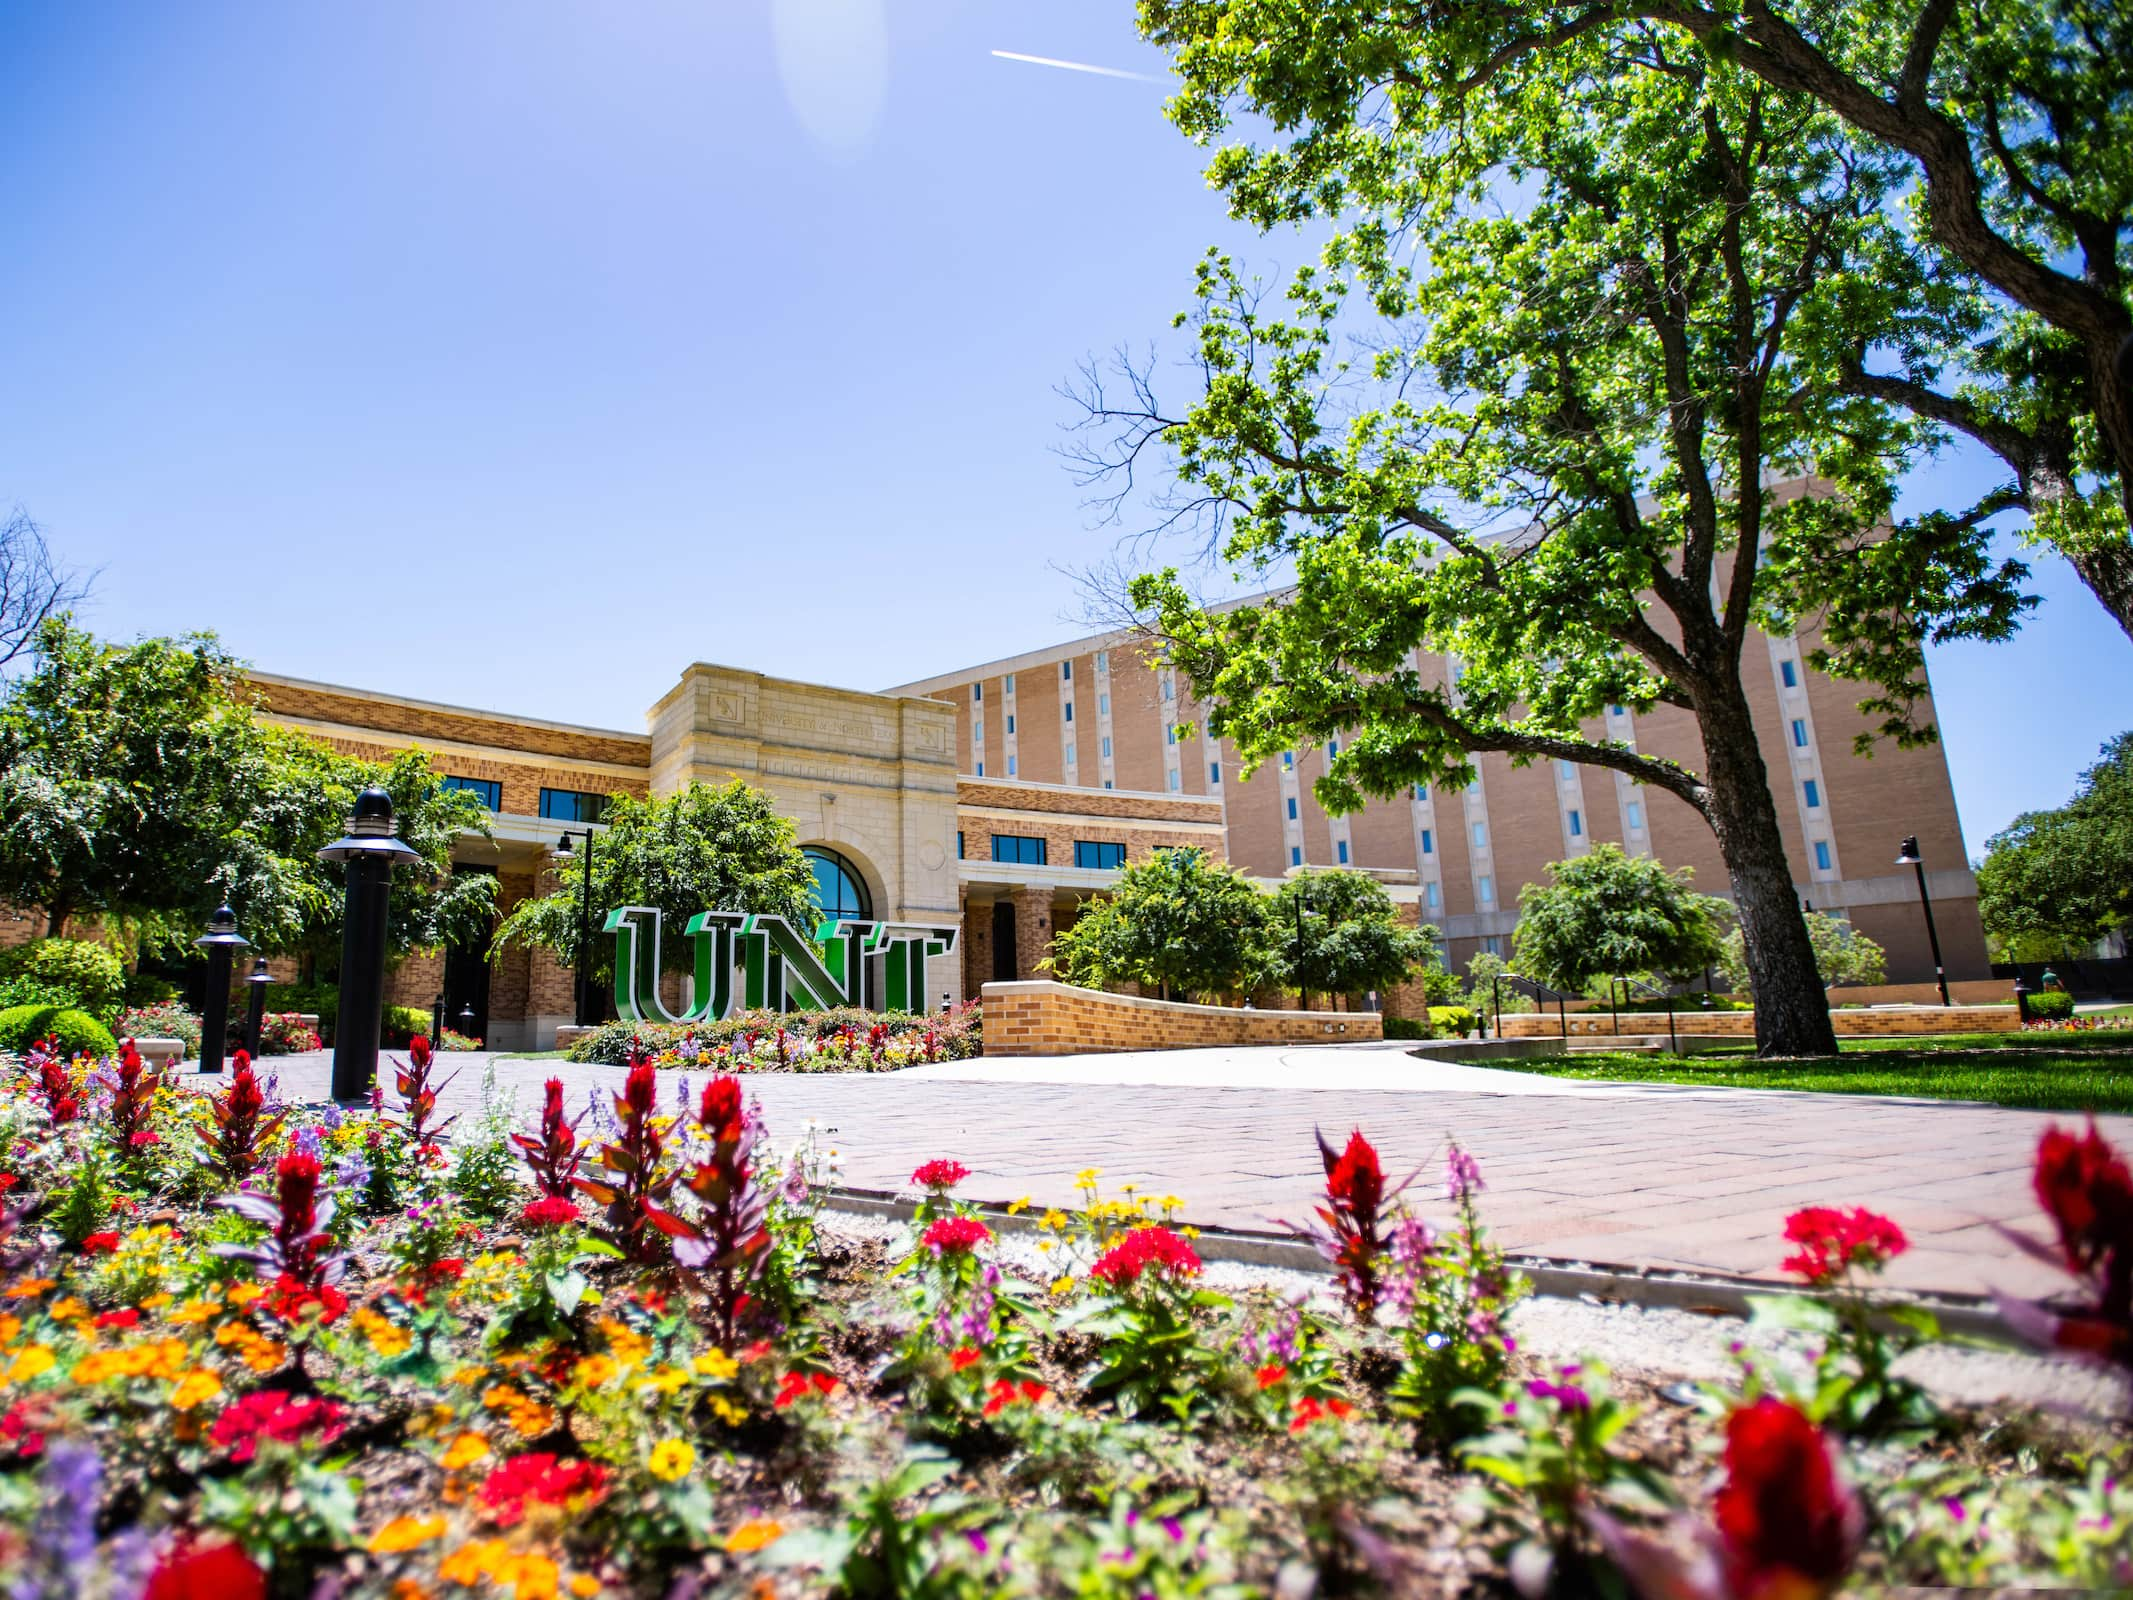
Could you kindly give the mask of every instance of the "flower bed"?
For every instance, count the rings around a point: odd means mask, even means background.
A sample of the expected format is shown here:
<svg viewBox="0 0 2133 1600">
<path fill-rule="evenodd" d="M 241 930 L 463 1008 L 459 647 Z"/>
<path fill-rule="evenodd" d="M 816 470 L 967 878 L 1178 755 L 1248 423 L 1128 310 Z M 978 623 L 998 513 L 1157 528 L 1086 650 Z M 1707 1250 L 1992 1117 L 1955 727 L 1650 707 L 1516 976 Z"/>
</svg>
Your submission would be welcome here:
<svg viewBox="0 0 2133 1600">
<path fill-rule="evenodd" d="M 573 1061 L 617 1065 L 648 1058 L 656 1068 L 734 1072 L 765 1071 L 816 1072 L 887 1071 L 906 1066 L 973 1057 L 982 1050 L 981 1005 L 974 1001 L 937 1013 L 884 1013 L 845 1009 L 811 1013 L 745 1012 L 719 1021 L 696 1024 L 609 1023 L 572 1044 L 566 1055 Z"/>
<path fill-rule="evenodd" d="M 948 1154 L 912 1173 L 917 1215 L 890 1249 L 835 1237 L 816 1208 L 834 1157 L 806 1136 L 780 1150 L 731 1075 L 678 1104 L 643 1060 L 619 1092 L 574 1109 L 553 1079 L 534 1122 L 439 1116 L 442 1062 L 419 1040 L 368 1113 L 284 1107 L 241 1053 L 215 1095 L 175 1091 L 138 1059 L 6 1062 L 0 1112 L 0 1564 L 17 1596 L 557 1596 L 1186 1596 L 1632 1589 L 1649 1597 L 1823 1595 L 1839 1583 L 2122 1585 L 2133 1573 L 2133 1489 L 2121 1441 L 2055 1420 L 1951 1416 L 1893 1370 L 1902 1351 L 1937 1336 L 1928 1318 L 1876 1299 L 1874 1274 L 1908 1245 L 1898 1222 L 1853 1208 L 1809 1207 L 1788 1221 L 1789 1269 L 1822 1298 L 1773 1298 L 1766 1321 L 1813 1330 L 1820 1355 L 1802 1380 L 1743 1347 L 1737 1378 L 1676 1405 L 1586 1363 L 1541 1364 L 1517 1349 L 1503 1318 L 1525 1289 L 1484 1231 L 1482 1171 L 1455 1145 L 1425 1200 L 1388 1177 L 1363 1133 L 1321 1146 L 1323 1202 L 1298 1228 L 1332 1269 L 1326 1295 L 1215 1292 L 1177 1198 L 1107 1193 L 1087 1170 L 1076 1207 L 1037 1213 L 1034 1250 L 1009 1251 L 959 1194 L 972 1175 Z M 2037 1341 L 2121 1364 L 2133 1361 L 2133 1175 L 2095 1131 L 2050 1130 L 2037 1153 L 2037 1189 L 2074 1291 L 2065 1305 L 2007 1308 Z"/>
</svg>

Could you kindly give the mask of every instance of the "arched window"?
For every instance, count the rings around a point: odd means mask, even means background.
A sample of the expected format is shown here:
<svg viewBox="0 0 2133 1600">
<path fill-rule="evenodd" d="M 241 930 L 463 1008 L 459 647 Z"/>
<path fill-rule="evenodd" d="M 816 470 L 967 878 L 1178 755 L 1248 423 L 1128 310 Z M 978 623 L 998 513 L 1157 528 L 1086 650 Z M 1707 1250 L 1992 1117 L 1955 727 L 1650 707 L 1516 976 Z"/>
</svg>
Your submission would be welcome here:
<svg viewBox="0 0 2133 1600">
<path fill-rule="evenodd" d="M 803 849 L 814 873 L 814 897 L 822 918 L 830 921 L 847 920 L 856 921 L 871 920 L 873 914 L 866 886 L 857 868 L 842 855 L 826 847 L 808 846 Z"/>
</svg>

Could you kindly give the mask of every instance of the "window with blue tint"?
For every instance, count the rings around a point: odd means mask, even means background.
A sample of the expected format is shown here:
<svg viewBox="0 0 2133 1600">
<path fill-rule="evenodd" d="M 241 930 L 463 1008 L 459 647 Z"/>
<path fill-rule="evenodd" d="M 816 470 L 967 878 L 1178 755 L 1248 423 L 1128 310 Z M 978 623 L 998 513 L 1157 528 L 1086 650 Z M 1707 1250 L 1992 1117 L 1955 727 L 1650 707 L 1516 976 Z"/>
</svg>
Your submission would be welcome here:
<svg viewBox="0 0 2133 1600">
<path fill-rule="evenodd" d="M 1012 777 L 1017 775 L 1018 765 L 1018 757 L 1010 754 L 1007 759 L 1007 775 Z"/>
<path fill-rule="evenodd" d="M 1108 758 L 1112 757 L 1112 741 L 1110 736 L 1102 736 L 1101 741 L 1101 753 L 1103 757 Z"/>
<path fill-rule="evenodd" d="M 1295 751 L 1284 751 L 1282 755 L 1283 770 L 1293 770 L 1295 759 Z"/>
<path fill-rule="evenodd" d="M 1581 837 L 1583 832 L 1581 815 L 1578 810 L 1572 809 L 1567 813 L 1568 827 L 1568 832 L 1571 837 Z"/>
<path fill-rule="evenodd" d="M 1123 867 L 1126 855 L 1126 846 L 1122 843 L 1091 841 L 1076 841 L 1074 865 L 1078 868 L 1105 870 L 1113 870 Z"/>
<path fill-rule="evenodd" d="M 1792 719 L 1790 726 L 1794 747 L 1805 748 L 1809 742 L 1807 726 L 1803 719 Z"/>
<path fill-rule="evenodd" d="M 802 848 L 814 875 L 813 896 L 821 918 L 830 921 L 866 921 L 872 918 L 871 900 L 861 876 L 854 864 L 834 850 L 818 846 L 808 846 Z"/>
<path fill-rule="evenodd" d="M 1816 780 L 1810 779 L 1805 781 L 1803 786 L 1804 792 L 1805 804 L 1808 809 L 1819 809 L 1820 803 L 1818 784 Z"/>
<path fill-rule="evenodd" d="M 1574 779 L 1576 775 L 1575 764 L 1569 760 L 1558 758 L 1555 764 L 1559 778 L 1566 780 Z"/>
<path fill-rule="evenodd" d="M 1640 802 L 1631 801 L 1625 806 L 1625 818 L 1627 827 L 1632 830 L 1640 830 L 1643 826 L 1643 814 Z"/>
<path fill-rule="evenodd" d="M 1477 879 L 1477 898 L 1484 905 L 1493 903 L 1493 878 L 1488 875 L 1483 875 Z"/>
<path fill-rule="evenodd" d="M 1329 740 L 1326 749 L 1329 763 L 1338 756 L 1340 748 L 1338 740 Z"/>
<path fill-rule="evenodd" d="M 1441 902 L 1441 897 L 1439 884 L 1433 881 L 1425 885 L 1427 905 L 1433 910 L 1439 909 Z"/>
<path fill-rule="evenodd" d="M 539 796 L 539 815 L 545 819 L 590 823 L 600 821 L 608 799 L 606 794 L 559 789 L 541 788 Z"/>
<path fill-rule="evenodd" d="M 1302 853 L 1301 848 L 1292 846 L 1290 852 L 1291 866 L 1302 865 Z"/>
<path fill-rule="evenodd" d="M 1485 936 L 1481 943 L 1485 951 L 1493 955 L 1501 956 L 1503 952 L 1503 945 L 1502 936 Z"/>
<path fill-rule="evenodd" d="M 1294 796 L 1286 799 L 1286 813 L 1289 820 L 1297 820 L 1299 815 L 1298 808 L 1298 801 Z"/>
<path fill-rule="evenodd" d="M 1068 765 L 1077 765 L 1076 746 L 1070 741 L 1065 747 L 1065 760 Z"/>
<path fill-rule="evenodd" d="M 1780 671 L 1783 685 L 1787 688 L 1797 687 L 1798 683 L 1797 667 L 1794 661 L 1788 659 L 1780 662 Z"/>
<path fill-rule="evenodd" d="M 957 836 L 958 843 L 957 848 L 957 859 L 964 859 L 966 854 L 965 845 L 965 833 L 959 829 Z"/>
<path fill-rule="evenodd" d="M 983 686 L 982 681 L 972 684 L 972 697 L 974 702 L 983 703 Z"/>
<path fill-rule="evenodd" d="M 1109 779 L 1104 779 L 1101 787 L 1107 790 L 1115 789 L 1115 785 L 1113 781 Z"/>
<path fill-rule="evenodd" d="M 985 767 L 983 761 L 981 760 L 975 764 L 975 775 L 982 778 L 985 774 Z"/>
<path fill-rule="evenodd" d="M 1428 855 L 1434 853 L 1433 830 L 1424 828 L 1421 832 L 1421 854 Z"/>
<path fill-rule="evenodd" d="M 1419 802 L 1426 802 L 1429 797 L 1428 785 L 1418 784 L 1413 787 L 1413 799 Z"/>
<path fill-rule="evenodd" d="M 1074 719 L 1074 707 L 1072 701 L 1067 701 L 1063 708 L 1063 720 L 1067 723 L 1072 723 Z"/>
<path fill-rule="evenodd" d="M 1167 702 L 1173 699 L 1173 683 L 1166 678 L 1162 684 L 1162 699 Z"/>
<path fill-rule="evenodd" d="M 1179 770 L 1172 768 L 1167 775 L 1167 787 L 1172 791 L 1179 791 L 1181 787 L 1181 774 Z"/>
<path fill-rule="evenodd" d="M 1472 824 L 1472 832 L 1474 844 L 1477 849 L 1486 848 L 1488 840 L 1487 825 L 1484 821 L 1477 821 Z"/>
<path fill-rule="evenodd" d="M 1347 841 L 1343 840 L 1337 842 L 1336 848 L 1337 852 L 1337 859 L 1340 864 L 1347 864 L 1349 860 L 1349 845 Z"/>
<path fill-rule="evenodd" d="M 1209 762 L 1209 782 L 1211 786 L 1221 784 L 1221 770 L 1219 762 Z"/>
<path fill-rule="evenodd" d="M 1174 746 L 1176 742 L 1176 731 L 1174 727 L 1166 727 L 1165 732 L 1165 738 L 1166 746 Z"/>
<path fill-rule="evenodd" d="M 1061 663 L 1063 681 L 1072 681 L 1072 661 L 1068 660 Z"/>
<path fill-rule="evenodd" d="M 1110 699 L 1108 693 L 1102 693 L 1099 697 L 1099 715 L 1107 716 L 1110 712 Z"/>
<path fill-rule="evenodd" d="M 442 788 L 471 793 L 491 812 L 500 812 L 501 798 L 501 786 L 499 781 L 447 775 L 442 781 Z"/>
<path fill-rule="evenodd" d="M 1011 737 L 1016 734 L 1016 715 L 1010 712 L 1006 718 L 1006 734 Z"/>
<path fill-rule="evenodd" d="M 1042 837 L 993 834 L 991 838 L 992 858 L 995 862 L 1013 864 L 1042 866 L 1047 864 L 1047 841 Z"/>
<path fill-rule="evenodd" d="M 1015 692 L 1015 679 L 1013 675 L 1007 675 L 1004 679 L 1004 692 L 1011 695 Z"/>
<path fill-rule="evenodd" d="M 1832 863 L 1832 857 L 1830 847 L 1827 841 L 1816 841 L 1814 845 L 1814 854 L 1815 864 L 1818 870 L 1827 871 L 1831 869 Z"/>
<path fill-rule="evenodd" d="M 1098 672 L 1106 671 L 1108 667 L 1108 651 L 1098 651 L 1095 657 L 1095 662 Z"/>
<path fill-rule="evenodd" d="M 1621 717 L 1624 713 L 1624 707 L 1619 704 L 1609 704 L 1607 708 L 1608 715 L 1615 717 Z"/>
</svg>

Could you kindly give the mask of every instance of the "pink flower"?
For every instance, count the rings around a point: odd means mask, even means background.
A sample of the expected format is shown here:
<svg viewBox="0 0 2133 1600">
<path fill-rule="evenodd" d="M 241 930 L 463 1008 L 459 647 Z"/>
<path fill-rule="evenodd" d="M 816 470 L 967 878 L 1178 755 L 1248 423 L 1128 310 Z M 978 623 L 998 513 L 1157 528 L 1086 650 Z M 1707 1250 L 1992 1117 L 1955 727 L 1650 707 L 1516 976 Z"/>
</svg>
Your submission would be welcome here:
<svg viewBox="0 0 2133 1600">
<path fill-rule="evenodd" d="M 952 1188 L 969 1176 L 969 1169 L 957 1161 L 945 1158 L 937 1158 L 923 1164 L 914 1171 L 911 1181 L 914 1185 L 939 1192 Z"/>
<path fill-rule="evenodd" d="M 1848 1211 L 1825 1207 L 1811 1207 L 1795 1212 L 1786 1220 L 1785 1237 L 1802 1248 L 1783 1262 L 1783 1270 L 1800 1276 L 1814 1287 L 1828 1287 L 1855 1267 L 1876 1272 L 1908 1248 L 1908 1240 L 1892 1220 L 1859 1207 Z"/>
<path fill-rule="evenodd" d="M 1196 1276 L 1202 1271 L 1202 1262 L 1188 1241 L 1169 1229 L 1160 1226 L 1136 1230 L 1098 1259 L 1091 1269 L 1091 1275 L 1115 1290 L 1123 1290 L 1138 1282 L 1143 1273 L 1152 1271 L 1169 1278 Z"/>
<path fill-rule="evenodd" d="M 526 1207 L 522 1214 L 524 1225 L 539 1229 L 564 1227 L 577 1222 L 580 1217 L 580 1209 L 572 1200 L 559 1196 L 547 1196 Z"/>
<path fill-rule="evenodd" d="M 967 1253 L 992 1238 L 991 1231 L 978 1219 L 962 1216 L 950 1216 L 932 1222 L 922 1237 L 922 1244 L 935 1255 Z"/>
</svg>

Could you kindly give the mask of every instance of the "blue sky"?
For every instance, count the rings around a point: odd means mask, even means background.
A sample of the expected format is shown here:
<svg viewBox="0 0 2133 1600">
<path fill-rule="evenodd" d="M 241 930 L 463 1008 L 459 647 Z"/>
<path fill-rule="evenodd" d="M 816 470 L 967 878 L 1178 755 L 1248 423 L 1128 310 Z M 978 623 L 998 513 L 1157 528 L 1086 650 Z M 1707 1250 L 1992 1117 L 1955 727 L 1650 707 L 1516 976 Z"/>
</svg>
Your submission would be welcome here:
<svg viewBox="0 0 2133 1600">
<path fill-rule="evenodd" d="M 1161 84 L 1005 61 L 996 49 L 1157 74 L 1123 0 L 644 0 L 621 6 L 489 3 L 262 6 L 0 3 L 0 190 L 12 240 L 0 263 L 0 499 L 27 507 L 69 559 L 103 569 L 89 622 L 111 635 L 210 627 L 262 668 L 442 700 L 630 728 L 691 659 L 871 688 L 1015 652 L 1083 631 L 1072 567 L 1105 559 L 1118 530 L 1094 528 L 1054 450 L 1069 412 L 1053 389 L 1086 353 L 1165 334 L 1206 244 L 1225 241 L 1272 268 L 1288 246 L 1239 239 L 1199 177 L 1200 156 L 1161 121 Z M 2124 716 L 2133 649 L 2061 564 L 2036 562 L 2045 604 L 2016 645 L 1938 651 L 1932 668 L 1971 851 L 2020 808 L 2056 803 Z M 1913 482 L 1913 497 L 1958 496 L 1978 470 L 1958 459 Z"/>
</svg>

